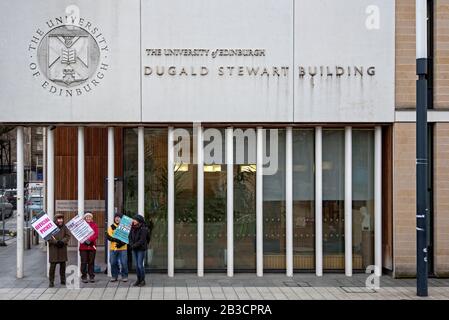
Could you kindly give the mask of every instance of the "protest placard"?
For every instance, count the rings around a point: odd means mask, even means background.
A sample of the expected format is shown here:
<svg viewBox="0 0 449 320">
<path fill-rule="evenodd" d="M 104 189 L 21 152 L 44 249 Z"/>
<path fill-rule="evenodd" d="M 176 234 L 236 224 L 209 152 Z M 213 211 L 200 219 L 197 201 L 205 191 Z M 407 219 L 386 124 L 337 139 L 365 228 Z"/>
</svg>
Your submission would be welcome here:
<svg viewBox="0 0 449 320">
<path fill-rule="evenodd" d="M 83 243 L 91 237 L 94 233 L 94 231 L 84 219 L 82 216 L 78 215 L 77 214 L 74 218 L 69 221 L 66 225 L 69 230 L 72 234 L 79 242 Z"/>
<path fill-rule="evenodd" d="M 50 239 L 53 236 L 59 231 L 59 229 L 56 225 L 44 211 L 41 211 L 41 212 L 32 218 L 31 223 L 32 226 L 41 237 L 46 241 Z"/>
<path fill-rule="evenodd" d="M 120 223 L 115 230 L 112 236 L 112 237 L 121 241 L 127 244 L 129 243 L 129 235 L 131 227 L 132 221 L 130 217 L 123 215 L 120 221 Z"/>
</svg>

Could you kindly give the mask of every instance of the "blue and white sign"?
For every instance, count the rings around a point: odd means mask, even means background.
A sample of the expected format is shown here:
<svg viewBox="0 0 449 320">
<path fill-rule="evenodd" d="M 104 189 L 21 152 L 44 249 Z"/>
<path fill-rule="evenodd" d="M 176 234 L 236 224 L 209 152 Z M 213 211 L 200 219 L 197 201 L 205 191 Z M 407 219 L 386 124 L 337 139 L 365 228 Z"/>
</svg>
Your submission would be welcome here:
<svg viewBox="0 0 449 320">
<path fill-rule="evenodd" d="M 127 244 L 129 243 L 129 235 L 131 228 L 132 223 L 132 219 L 129 217 L 124 215 L 121 219 L 119 224 L 115 230 L 112 236 L 112 237 L 121 241 Z"/>
</svg>

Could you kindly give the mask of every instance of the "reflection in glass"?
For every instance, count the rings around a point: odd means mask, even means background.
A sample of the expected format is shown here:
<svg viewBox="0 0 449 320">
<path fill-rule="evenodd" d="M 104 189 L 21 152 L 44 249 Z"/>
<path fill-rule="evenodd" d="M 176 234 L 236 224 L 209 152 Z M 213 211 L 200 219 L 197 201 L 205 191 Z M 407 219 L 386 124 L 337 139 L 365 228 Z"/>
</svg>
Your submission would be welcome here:
<svg viewBox="0 0 449 320">
<path fill-rule="evenodd" d="M 265 155 L 269 160 L 265 161 L 263 181 L 263 225 L 264 269 L 285 269 L 286 264 L 285 253 L 285 171 L 285 130 L 277 129 L 272 130 L 265 130 Z"/>
<path fill-rule="evenodd" d="M 138 195 L 137 186 L 138 182 L 137 181 L 138 153 L 138 134 L 136 128 L 127 128 L 123 130 L 124 134 L 124 155 L 123 159 L 124 165 L 124 169 L 123 173 L 124 177 L 124 214 L 131 216 L 131 217 L 137 213 L 137 199 Z"/>
<path fill-rule="evenodd" d="M 226 268 L 226 251 L 227 245 L 226 222 L 227 196 L 226 198 L 227 188 L 227 167 L 225 163 L 225 130 L 212 129 L 204 129 L 204 229 L 204 266 L 205 270 L 222 270 Z"/>
<path fill-rule="evenodd" d="M 153 225 L 150 244 L 146 257 L 146 266 L 150 269 L 167 269 L 167 156 L 167 129 L 157 129 L 147 128 L 144 132 L 145 181 L 145 219 L 147 223 Z M 138 189 L 137 191 L 138 179 L 137 175 L 138 159 L 138 130 L 135 128 L 126 128 L 124 132 L 124 214 L 132 217 L 137 213 Z"/>
<path fill-rule="evenodd" d="M 344 130 L 323 130 L 322 152 L 323 162 L 322 160 L 323 198 L 323 268 L 330 270 L 339 270 L 344 269 L 344 191 L 345 165 L 345 141 Z"/>
<path fill-rule="evenodd" d="M 374 134 L 373 130 L 353 130 L 352 135 L 352 195 L 353 199 L 352 204 L 352 232 L 354 269 L 366 269 L 367 266 L 374 264 Z"/>
<path fill-rule="evenodd" d="M 315 173 L 314 166 L 315 160 L 314 129 L 301 129 L 297 130 L 293 130 L 293 229 L 293 243 L 294 269 L 302 269 L 311 270 L 315 268 Z"/>
<path fill-rule="evenodd" d="M 150 129 L 146 128 L 144 132 L 145 181 L 145 221 L 151 221 L 152 226 L 151 239 L 147 256 L 146 266 L 152 269 L 167 269 L 167 197 L 168 193 L 167 172 L 167 161 L 168 157 L 167 140 L 167 129 Z"/>
<path fill-rule="evenodd" d="M 193 163 L 193 139 L 197 139 L 193 135 L 193 131 L 190 127 L 189 129 L 174 129 L 174 145 L 175 153 L 174 192 L 175 196 L 174 203 L 175 218 L 174 235 L 174 257 L 175 269 L 180 270 L 184 269 L 193 270 L 197 270 L 197 165 Z"/>
<path fill-rule="evenodd" d="M 237 270 L 255 270 L 256 264 L 256 167 L 256 135 L 254 129 L 234 129 L 235 140 L 234 144 L 234 268 Z"/>
</svg>

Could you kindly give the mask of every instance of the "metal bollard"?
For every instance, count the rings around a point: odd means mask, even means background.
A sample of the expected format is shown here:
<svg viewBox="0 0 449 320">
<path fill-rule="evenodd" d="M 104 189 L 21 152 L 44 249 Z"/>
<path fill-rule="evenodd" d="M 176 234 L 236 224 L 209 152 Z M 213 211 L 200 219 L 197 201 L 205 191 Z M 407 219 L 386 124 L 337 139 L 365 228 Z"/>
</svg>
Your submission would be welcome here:
<svg viewBox="0 0 449 320">
<path fill-rule="evenodd" d="M 33 244 L 34 245 L 39 245 L 39 235 L 34 230 L 30 231 L 32 232 Z"/>
<path fill-rule="evenodd" d="M 24 230 L 24 245 L 25 249 L 31 249 L 31 228 L 29 227 L 25 227 Z"/>
</svg>

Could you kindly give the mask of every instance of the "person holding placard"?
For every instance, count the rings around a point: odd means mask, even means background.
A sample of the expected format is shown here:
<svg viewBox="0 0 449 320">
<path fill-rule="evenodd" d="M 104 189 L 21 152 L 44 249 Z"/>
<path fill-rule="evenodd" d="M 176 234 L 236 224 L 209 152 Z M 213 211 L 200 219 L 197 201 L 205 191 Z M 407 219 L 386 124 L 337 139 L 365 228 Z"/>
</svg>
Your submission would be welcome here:
<svg viewBox="0 0 449 320">
<path fill-rule="evenodd" d="M 85 242 L 81 243 L 79 248 L 80 252 L 81 264 L 81 279 L 84 284 L 88 282 L 87 278 L 89 275 L 89 282 L 95 282 L 95 277 L 94 270 L 96 250 L 96 242 L 98 238 L 98 228 L 97 224 L 93 221 L 93 217 L 92 213 L 88 212 L 84 215 L 85 222 L 86 221 L 94 232 Z"/>
<path fill-rule="evenodd" d="M 132 250 L 133 255 L 136 265 L 137 281 L 132 285 L 141 287 L 145 285 L 145 275 L 144 260 L 145 256 L 148 246 L 148 235 L 149 235 L 147 226 L 146 226 L 144 218 L 140 215 L 133 216 L 131 231 L 129 235 L 129 245 Z"/>
<path fill-rule="evenodd" d="M 71 233 L 65 225 L 64 220 L 64 214 L 56 214 L 54 218 L 55 223 L 60 230 L 55 234 L 48 240 L 49 248 L 49 261 L 50 265 L 49 274 L 49 287 L 54 287 L 54 283 L 56 266 L 59 264 L 60 279 L 61 285 L 66 285 L 66 263 L 68 259 L 67 254 L 67 246 L 71 237 Z"/>
<path fill-rule="evenodd" d="M 123 214 L 117 213 L 114 216 L 114 222 L 110 226 L 107 231 L 106 236 L 110 243 L 109 247 L 110 253 L 110 261 L 112 278 L 111 282 L 116 282 L 120 272 L 123 283 L 128 281 L 128 260 L 127 247 L 126 243 L 118 239 L 113 237 L 115 231 L 119 225 Z"/>
</svg>

